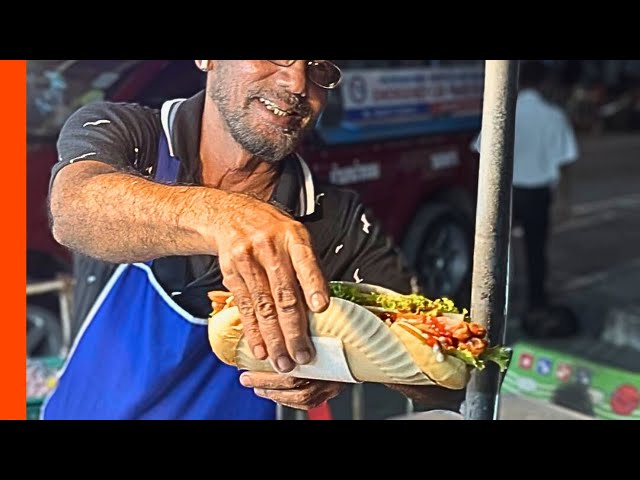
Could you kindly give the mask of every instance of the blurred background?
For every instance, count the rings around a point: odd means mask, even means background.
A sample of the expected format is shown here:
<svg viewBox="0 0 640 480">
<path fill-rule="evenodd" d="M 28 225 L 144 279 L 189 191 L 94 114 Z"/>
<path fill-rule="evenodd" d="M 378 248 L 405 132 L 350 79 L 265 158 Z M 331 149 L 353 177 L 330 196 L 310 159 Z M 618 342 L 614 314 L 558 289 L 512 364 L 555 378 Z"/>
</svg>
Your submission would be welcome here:
<svg viewBox="0 0 640 480">
<path fill-rule="evenodd" d="M 514 223 L 511 248 L 507 342 L 516 348 L 512 366 L 504 384 L 505 391 L 542 400 L 596 418 L 640 418 L 640 250 L 640 60 L 545 60 L 546 74 L 542 90 L 545 100 L 565 113 L 576 136 L 580 156 L 554 190 L 548 248 L 549 264 L 547 287 L 552 301 L 577 323 L 575 328 L 563 335 L 532 337 L 521 324 L 530 311 L 527 301 L 527 268 L 522 228 Z M 484 68 L 483 60 L 337 60 L 345 75 L 341 87 L 331 93 L 329 104 L 315 131 L 301 151 L 317 177 L 357 190 L 407 256 L 431 297 L 448 296 L 464 307 L 469 307 L 479 154 L 471 147 L 481 127 Z M 49 229 L 47 206 L 49 174 L 57 158 L 55 145 L 60 128 L 71 113 L 86 103 L 102 100 L 136 102 L 159 108 L 166 99 L 189 97 L 204 87 L 204 77 L 191 60 L 50 60 L 28 62 L 27 91 L 28 150 L 27 165 L 27 325 L 29 394 L 34 406 L 53 382 L 52 376 L 67 353 L 82 320 L 72 318 L 73 281 L 71 255 L 53 240 Z M 366 385 L 331 402 L 334 418 L 386 418 L 421 408 L 382 387 Z"/>
</svg>

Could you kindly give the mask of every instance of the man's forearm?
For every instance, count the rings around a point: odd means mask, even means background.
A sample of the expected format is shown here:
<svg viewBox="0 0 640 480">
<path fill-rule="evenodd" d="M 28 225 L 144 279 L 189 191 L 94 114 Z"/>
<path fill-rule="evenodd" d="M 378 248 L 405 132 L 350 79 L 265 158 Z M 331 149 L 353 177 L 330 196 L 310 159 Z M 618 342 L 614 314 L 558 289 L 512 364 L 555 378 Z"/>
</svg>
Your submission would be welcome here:
<svg viewBox="0 0 640 480">
<path fill-rule="evenodd" d="M 224 196 L 224 192 L 203 187 L 189 187 L 161 185 L 137 176 L 118 172 L 109 166 L 92 162 L 66 167 L 59 173 L 51 195 L 52 230 L 57 241 L 70 248 L 90 256 L 114 263 L 128 263 L 144 261 L 170 255 L 211 254 L 217 252 L 213 240 L 204 234 L 207 222 L 214 222 L 213 205 Z"/>
</svg>

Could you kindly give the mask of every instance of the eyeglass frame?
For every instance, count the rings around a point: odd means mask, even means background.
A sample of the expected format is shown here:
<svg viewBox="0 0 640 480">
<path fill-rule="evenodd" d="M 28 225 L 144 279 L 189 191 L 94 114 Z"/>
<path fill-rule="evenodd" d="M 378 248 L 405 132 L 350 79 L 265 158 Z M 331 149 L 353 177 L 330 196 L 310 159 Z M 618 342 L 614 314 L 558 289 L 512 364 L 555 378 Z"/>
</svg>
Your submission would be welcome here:
<svg viewBox="0 0 640 480">
<path fill-rule="evenodd" d="M 343 73 L 341 69 L 334 63 L 327 60 L 323 61 L 329 63 L 332 67 L 336 69 L 339 74 L 339 79 L 330 86 L 321 85 L 315 81 L 310 77 L 308 77 L 310 81 L 319 87 L 328 90 L 332 90 L 338 87 L 342 81 L 343 77 Z M 288 68 L 292 66 L 297 60 L 290 60 L 289 63 L 280 63 L 276 61 L 272 60 L 266 60 L 275 65 L 283 67 Z M 305 68 L 309 66 L 313 62 L 317 62 L 314 60 L 308 60 Z"/>
</svg>

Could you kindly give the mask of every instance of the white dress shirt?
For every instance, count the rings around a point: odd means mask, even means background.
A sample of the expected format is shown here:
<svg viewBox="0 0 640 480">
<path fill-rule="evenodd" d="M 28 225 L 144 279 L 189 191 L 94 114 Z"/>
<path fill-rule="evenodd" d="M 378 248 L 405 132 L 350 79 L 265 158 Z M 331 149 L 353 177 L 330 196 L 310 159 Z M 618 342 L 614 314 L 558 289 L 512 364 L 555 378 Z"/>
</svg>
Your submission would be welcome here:
<svg viewBox="0 0 640 480">
<path fill-rule="evenodd" d="M 573 129 L 565 113 L 558 107 L 553 105 L 547 101 L 536 91 L 532 89 L 524 89 L 519 94 L 517 100 L 515 122 L 513 185 L 517 187 L 532 188 L 538 187 L 553 186 L 558 182 L 560 167 L 576 161 L 579 153 L 577 143 Z M 472 146 L 480 152 L 480 134 Z"/>
</svg>

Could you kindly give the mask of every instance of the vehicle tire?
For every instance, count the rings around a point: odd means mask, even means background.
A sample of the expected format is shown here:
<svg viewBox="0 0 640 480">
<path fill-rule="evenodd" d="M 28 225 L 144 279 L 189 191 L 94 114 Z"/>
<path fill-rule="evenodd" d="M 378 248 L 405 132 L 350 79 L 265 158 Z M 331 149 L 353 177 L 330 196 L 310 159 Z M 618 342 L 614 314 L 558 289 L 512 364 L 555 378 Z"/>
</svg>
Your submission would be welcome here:
<svg viewBox="0 0 640 480">
<path fill-rule="evenodd" d="M 447 296 L 463 308 L 469 308 L 471 285 L 471 276 L 473 264 L 473 229 L 471 221 L 466 215 L 452 205 L 440 202 L 423 206 L 416 215 L 403 240 L 402 249 L 408 261 L 417 274 L 425 295 L 432 298 Z"/>
<path fill-rule="evenodd" d="M 61 325 L 58 317 L 50 311 L 37 305 L 27 304 L 27 354 L 28 358 L 37 357 L 58 356 L 62 352 L 63 340 Z"/>
</svg>

